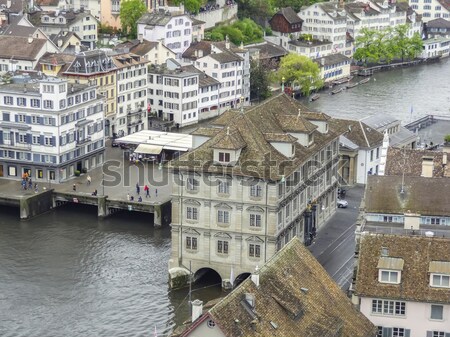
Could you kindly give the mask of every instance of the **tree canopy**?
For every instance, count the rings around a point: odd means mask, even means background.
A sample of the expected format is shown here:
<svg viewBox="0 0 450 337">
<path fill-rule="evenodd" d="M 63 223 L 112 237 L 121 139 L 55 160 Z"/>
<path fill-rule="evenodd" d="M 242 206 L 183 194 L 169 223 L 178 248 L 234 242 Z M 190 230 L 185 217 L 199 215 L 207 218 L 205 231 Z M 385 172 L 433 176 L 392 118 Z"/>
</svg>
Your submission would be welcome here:
<svg viewBox="0 0 450 337">
<path fill-rule="evenodd" d="M 147 11 L 145 4 L 140 0 L 127 0 L 121 1 L 120 10 L 120 17 L 122 29 L 130 38 L 137 38 L 137 22 L 142 15 Z"/>
<path fill-rule="evenodd" d="M 196 14 L 199 12 L 200 8 L 206 1 L 202 0 L 173 0 L 173 3 L 178 6 L 181 4 L 183 4 L 186 11 L 190 12 L 191 13 Z"/>
<path fill-rule="evenodd" d="M 269 73 L 267 69 L 272 66 L 263 61 L 258 62 L 254 60 L 250 60 L 250 99 L 259 101 L 267 99 L 271 94 L 269 87 L 270 84 Z"/>
<path fill-rule="evenodd" d="M 353 57 L 356 60 L 367 62 L 374 62 L 376 63 L 382 61 L 390 63 L 393 59 L 399 59 L 403 62 L 405 58 L 412 59 L 418 55 L 422 50 L 422 41 L 418 33 L 415 34 L 411 37 L 408 36 L 409 26 L 405 24 L 406 25 L 399 25 L 393 28 L 389 28 L 380 31 L 363 28 L 360 33 L 362 33 L 356 39 L 356 50 Z"/>
<path fill-rule="evenodd" d="M 246 44 L 262 41 L 263 37 L 263 29 L 252 20 L 250 19 L 246 19 L 242 20 L 238 20 L 231 25 L 222 25 L 215 28 L 210 32 L 209 38 L 214 41 L 224 41 L 227 35 L 232 43 L 238 45 L 242 42 Z"/>
<path fill-rule="evenodd" d="M 302 94 L 308 96 L 312 90 L 321 88 L 324 83 L 320 75 L 320 69 L 319 65 L 306 56 L 290 53 L 281 59 L 279 69 L 276 74 L 277 80 L 293 87 L 300 86 Z"/>
</svg>

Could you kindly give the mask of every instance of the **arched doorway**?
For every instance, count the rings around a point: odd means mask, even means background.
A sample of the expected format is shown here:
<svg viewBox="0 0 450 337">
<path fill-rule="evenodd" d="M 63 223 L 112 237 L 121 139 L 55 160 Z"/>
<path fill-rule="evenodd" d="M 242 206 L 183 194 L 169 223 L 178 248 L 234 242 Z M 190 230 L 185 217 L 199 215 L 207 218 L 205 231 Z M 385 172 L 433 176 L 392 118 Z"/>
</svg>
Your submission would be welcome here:
<svg viewBox="0 0 450 337">
<path fill-rule="evenodd" d="M 251 273 L 243 273 L 239 275 L 235 278 L 233 285 L 233 288 L 235 288 L 241 283 L 249 277 L 251 276 Z"/>
<path fill-rule="evenodd" d="M 197 285 L 208 286 L 217 285 L 221 285 L 222 279 L 219 273 L 214 270 L 215 269 L 207 268 L 201 268 L 195 272 L 193 279 L 193 283 Z"/>
</svg>

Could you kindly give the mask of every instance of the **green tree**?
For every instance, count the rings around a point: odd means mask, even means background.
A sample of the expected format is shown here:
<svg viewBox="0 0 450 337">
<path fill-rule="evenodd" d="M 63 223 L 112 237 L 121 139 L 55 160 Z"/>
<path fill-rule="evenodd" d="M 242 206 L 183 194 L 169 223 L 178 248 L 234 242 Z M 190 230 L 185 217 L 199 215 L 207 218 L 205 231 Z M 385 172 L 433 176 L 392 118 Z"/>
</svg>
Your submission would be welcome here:
<svg viewBox="0 0 450 337">
<path fill-rule="evenodd" d="M 238 7 L 238 18 L 241 19 L 250 18 L 254 21 L 263 26 L 264 26 L 268 18 L 270 18 L 274 13 L 274 9 L 273 0 L 236 0 Z"/>
<path fill-rule="evenodd" d="M 181 4 L 183 4 L 186 11 L 190 12 L 191 13 L 196 14 L 198 13 L 200 8 L 205 2 L 206 1 L 200 0 L 174 0 L 173 3 L 178 6 Z"/>
<path fill-rule="evenodd" d="M 446 143 L 450 143 L 450 134 L 447 134 L 444 138 L 444 140 Z"/>
<path fill-rule="evenodd" d="M 374 44 L 375 38 L 377 31 L 366 28 L 362 28 L 359 35 L 356 39 L 355 44 L 357 49 L 353 56 L 354 60 L 363 61 L 366 65 L 368 61 L 373 61 L 378 59 L 378 51 L 374 48 Z"/>
<path fill-rule="evenodd" d="M 231 25 L 222 25 L 217 27 L 213 29 L 208 37 L 214 41 L 223 41 L 227 35 L 232 43 L 238 45 L 242 42 L 245 44 L 262 41 L 263 37 L 263 32 L 262 28 L 258 25 L 251 19 L 246 19 L 242 20 L 238 20 Z"/>
<path fill-rule="evenodd" d="M 290 53 L 281 59 L 279 69 L 276 75 L 277 80 L 281 82 L 284 78 L 284 83 L 290 83 L 292 87 L 300 86 L 302 94 L 306 96 L 310 94 L 311 90 L 316 89 L 320 89 L 324 83 L 320 75 L 320 70 L 319 65 L 306 56 Z"/>
<path fill-rule="evenodd" d="M 270 68 L 270 65 L 262 61 L 258 62 L 254 60 L 250 60 L 250 99 L 259 101 L 267 99 L 272 94 L 269 88 L 270 82 L 268 69 Z"/>
<path fill-rule="evenodd" d="M 121 2 L 120 9 L 120 18 L 122 29 L 130 38 L 136 38 L 137 34 L 137 22 L 142 15 L 147 11 L 145 4 L 140 0 L 126 0 Z"/>
</svg>

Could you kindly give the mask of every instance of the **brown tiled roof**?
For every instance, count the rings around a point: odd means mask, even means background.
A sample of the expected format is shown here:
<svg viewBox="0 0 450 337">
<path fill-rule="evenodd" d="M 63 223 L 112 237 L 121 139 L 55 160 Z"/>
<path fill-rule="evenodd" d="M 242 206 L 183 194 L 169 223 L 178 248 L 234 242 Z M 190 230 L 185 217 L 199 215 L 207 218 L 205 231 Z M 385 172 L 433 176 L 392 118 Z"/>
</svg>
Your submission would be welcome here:
<svg viewBox="0 0 450 337">
<path fill-rule="evenodd" d="M 450 11 L 450 0 L 438 0 L 438 1 L 443 7 L 449 11 Z"/>
<path fill-rule="evenodd" d="M 433 178 L 406 176 L 404 179 L 403 190 L 402 194 L 402 176 L 370 176 L 369 174 L 365 194 L 365 200 L 366 212 L 370 213 L 393 214 L 403 214 L 407 212 L 417 213 L 422 215 L 445 216 L 450 216 L 450 178 Z"/>
<path fill-rule="evenodd" d="M 291 7 L 284 7 L 286 8 L 282 8 L 273 16 L 278 15 L 280 15 L 284 17 L 288 23 L 289 22 L 291 24 L 300 23 L 304 22 L 303 21 Z"/>
<path fill-rule="evenodd" d="M 342 119 L 333 119 L 333 122 L 336 126 L 343 134 L 344 138 L 345 137 L 358 146 L 362 148 L 371 148 L 377 146 L 382 145 L 383 139 L 383 134 L 375 129 L 371 128 L 363 122 L 359 121 Z"/>
<path fill-rule="evenodd" d="M 39 6 L 58 6 L 59 2 L 59 0 L 37 0 L 36 3 Z"/>
<path fill-rule="evenodd" d="M 200 74 L 199 75 L 199 87 L 202 87 L 214 85 L 219 85 L 220 83 L 219 81 L 210 76 L 209 76 L 203 72 L 192 65 L 187 65 L 180 68 L 184 71 Z"/>
<path fill-rule="evenodd" d="M 264 41 L 266 42 L 255 44 L 256 45 L 245 46 L 249 49 L 255 49 L 259 51 L 259 59 L 263 59 L 278 58 L 284 56 L 288 54 L 288 51 L 281 47 L 267 41 Z"/>
<path fill-rule="evenodd" d="M 144 40 L 143 39 L 142 43 L 138 40 L 134 40 L 130 41 L 126 41 L 114 47 L 115 50 L 119 50 L 124 48 L 128 48 L 131 53 L 142 56 L 146 55 L 148 52 L 157 47 L 158 43 L 159 42 Z"/>
<path fill-rule="evenodd" d="M 36 60 L 38 54 L 45 46 L 48 40 L 42 39 L 35 39 L 30 43 L 28 42 L 28 38 L 26 37 L 10 36 L 0 35 L 0 58 L 8 59 L 29 60 Z"/>
<path fill-rule="evenodd" d="M 333 126 L 329 125 L 328 131 L 325 135 L 317 131 L 317 126 L 313 124 L 298 111 L 307 111 L 307 108 L 287 95 L 279 94 L 263 102 L 259 105 L 245 109 L 243 113 L 238 110 L 228 110 L 210 124 L 222 129 L 211 139 L 192 151 L 169 163 L 169 167 L 187 170 L 196 170 L 214 173 L 226 171 L 227 174 L 246 176 L 250 175 L 269 180 L 279 180 L 284 175 L 289 175 L 300 165 L 308 160 L 310 156 L 319 151 L 333 140 L 337 138 L 338 134 Z M 214 144 L 226 134 L 228 126 L 232 131 L 237 130 L 246 146 L 242 150 L 238 160 L 234 166 L 224 167 L 212 165 L 204 166 L 204 163 L 213 162 L 213 156 Z M 314 134 L 314 143 L 306 148 L 299 143 L 295 142 L 295 155 L 291 158 L 287 158 L 279 152 L 268 142 L 267 137 L 276 134 L 287 134 L 288 132 Z M 287 161 L 288 165 L 279 165 Z"/>
<path fill-rule="evenodd" d="M 0 0 L 0 6 L 6 6 L 2 9 L 4 9 L 10 12 L 11 13 L 18 13 L 23 11 L 26 6 L 25 7 L 25 3 L 28 4 L 28 2 L 23 0 L 11 0 L 10 6 L 9 8 L 7 7 L 8 3 L 8 0 Z"/>
<path fill-rule="evenodd" d="M 40 59 L 38 64 L 38 68 L 41 64 L 54 65 L 60 65 L 62 66 L 59 72 L 59 74 L 64 74 L 64 73 L 75 59 L 76 56 L 74 54 L 58 53 L 45 53 Z"/>
<path fill-rule="evenodd" d="M 420 177 L 422 173 L 422 162 L 424 157 L 432 158 L 433 164 L 433 177 L 444 177 L 444 173 L 446 168 L 443 164 L 443 152 L 417 149 L 403 149 L 392 147 L 388 148 L 385 171 L 385 175 L 400 175 L 405 174 L 405 176 L 415 176 Z"/>
<path fill-rule="evenodd" d="M 295 143 L 297 140 L 298 139 L 288 134 L 270 133 L 265 133 L 264 136 L 267 142 L 278 142 Z"/>
<path fill-rule="evenodd" d="M 332 279 L 318 262 L 297 238 L 294 238 L 259 270 L 260 284 L 258 288 L 249 277 L 221 301 L 207 312 L 210 317 L 227 337 L 276 336 L 329 337 L 335 336 L 348 337 L 373 337 L 375 328 L 372 323 L 354 307 L 349 299 Z M 255 300 L 254 308 L 248 306 L 244 295 L 249 293 L 253 295 Z"/>
<path fill-rule="evenodd" d="M 234 53 L 229 51 L 225 51 L 221 53 L 212 53 L 211 52 L 210 57 L 221 63 L 228 63 L 233 62 L 240 61 L 244 60 L 241 57 Z"/>
<path fill-rule="evenodd" d="M 450 304 L 450 289 L 429 287 L 430 279 L 429 269 L 431 261 L 445 261 L 450 262 L 450 240 L 445 238 L 418 236 L 413 236 L 378 234 L 365 234 L 361 237 L 359 253 L 359 259 L 356 283 L 356 294 L 360 296 L 367 297 L 405 300 L 414 301 Z M 400 258 L 404 260 L 403 270 L 401 274 L 401 282 L 399 285 L 380 283 L 378 281 L 378 272 L 377 265 L 381 255 L 382 248 L 386 248 L 390 257 Z"/>
<path fill-rule="evenodd" d="M 443 28 L 450 29 L 450 21 L 446 20 L 442 18 L 438 18 L 433 20 L 428 21 L 426 25 L 427 29 L 434 28 Z"/>
<path fill-rule="evenodd" d="M 216 128 L 210 128 L 204 127 L 200 127 L 190 134 L 192 135 L 195 136 L 201 136 L 212 137 L 218 134 L 221 130 L 222 129 Z"/>
<path fill-rule="evenodd" d="M 246 146 L 246 144 L 239 131 L 237 128 L 231 129 L 228 126 L 225 134 L 222 133 L 222 134 L 215 138 L 214 143 L 213 141 L 211 145 L 215 148 L 221 149 L 236 150 L 241 149 Z"/>
<path fill-rule="evenodd" d="M 201 50 L 203 51 L 203 56 L 207 55 L 211 53 L 211 42 L 203 40 L 202 41 L 190 43 L 192 44 L 186 49 L 182 55 L 183 58 L 188 59 L 197 59 L 198 57 L 195 52 Z"/>
</svg>

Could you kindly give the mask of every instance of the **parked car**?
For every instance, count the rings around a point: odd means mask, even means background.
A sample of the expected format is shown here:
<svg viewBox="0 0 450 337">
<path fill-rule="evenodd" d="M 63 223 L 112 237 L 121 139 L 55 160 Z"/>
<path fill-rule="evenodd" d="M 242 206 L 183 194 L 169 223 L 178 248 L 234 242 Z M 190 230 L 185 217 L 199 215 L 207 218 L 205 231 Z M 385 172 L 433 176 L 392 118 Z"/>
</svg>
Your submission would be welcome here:
<svg viewBox="0 0 450 337">
<path fill-rule="evenodd" d="M 111 143 L 111 146 L 114 147 L 118 147 L 119 145 L 116 141 L 116 139 L 113 139 Z"/>
<path fill-rule="evenodd" d="M 337 207 L 340 208 L 347 208 L 348 204 L 348 202 L 347 201 L 342 199 L 338 199 L 337 202 Z"/>
</svg>

